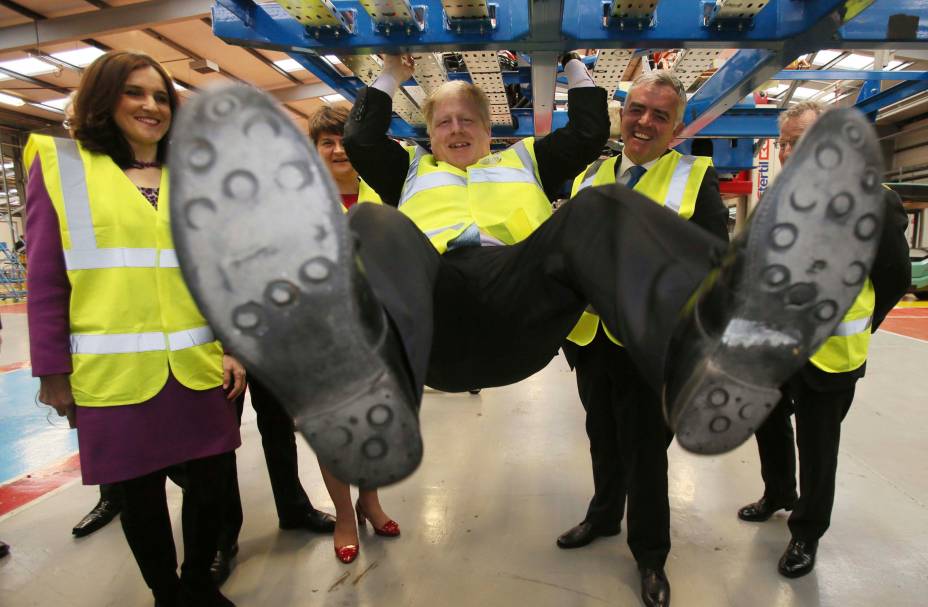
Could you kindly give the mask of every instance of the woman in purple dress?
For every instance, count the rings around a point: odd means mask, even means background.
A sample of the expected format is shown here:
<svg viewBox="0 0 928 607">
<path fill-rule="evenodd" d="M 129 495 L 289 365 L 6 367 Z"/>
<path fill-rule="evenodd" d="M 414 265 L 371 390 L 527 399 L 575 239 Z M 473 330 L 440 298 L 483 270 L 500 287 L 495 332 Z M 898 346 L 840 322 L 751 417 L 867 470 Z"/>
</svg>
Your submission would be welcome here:
<svg viewBox="0 0 928 607">
<path fill-rule="evenodd" d="M 168 134 L 178 101 L 171 79 L 161 65 L 145 54 L 115 50 L 100 57 L 85 71 L 75 103 L 73 140 L 33 135 L 24 153 L 30 177 L 27 189 L 28 313 L 33 374 L 40 378 L 40 399 L 77 428 L 83 483 L 114 483 L 124 499 L 121 521 L 129 546 L 158 605 L 229 606 L 208 574 L 215 553 L 222 507 L 232 472 L 232 453 L 241 444 L 233 399 L 244 389 L 244 369 L 232 356 L 224 355 L 187 291 L 178 268 L 169 229 L 165 161 Z M 183 463 L 188 477 L 182 506 L 184 562 L 179 573 L 165 491 L 166 470 Z"/>
</svg>

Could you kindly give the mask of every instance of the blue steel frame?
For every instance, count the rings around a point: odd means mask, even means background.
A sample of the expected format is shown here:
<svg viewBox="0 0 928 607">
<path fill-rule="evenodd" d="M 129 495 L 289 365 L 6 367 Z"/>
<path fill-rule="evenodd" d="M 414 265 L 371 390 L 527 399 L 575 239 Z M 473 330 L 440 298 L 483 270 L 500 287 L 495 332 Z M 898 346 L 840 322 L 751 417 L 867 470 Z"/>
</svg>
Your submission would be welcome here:
<svg viewBox="0 0 928 607">
<path fill-rule="evenodd" d="M 377 28 L 357 0 L 332 0 L 340 11 L 354 11 L 354 31 L 350 34 L 310 32 L 274 3 L 257 4 L 252 0 L 217 0 L 212 12 L 214 34 L 232 44 L 283 51 L 351 102 L 362 84 L 357 78 L 343 76 L 320 56 L 327 54 L 363 54 L 381 52 L 433 52 L 455 50 L 514 50 L 535 59 L 533 67 L 503 74 L 504 82 L 521 84 L 538 103 L 535 111 L 513 110 L 514 127 L 494 128 L 495 137 L 520 137 L 542 133 L 566 123 L 566 112 L 553 110 L 554 73 L 548 74 L 558 52 L 579 48 L 741 48 L 691 97 L 680 139 L 701 136 L 738 138 L 776 136 L 776 110 L 732 107 L 769 80 L 905 80 L 902 84 L 875 95 L 872 86 L 860 99 L 867 114 L 928 87 L 928 72 L 823 71 L 811 70 L 782 71 L 795 57 L 824 48 L 849 49 L 928 48 L 928 0 L 773 0 L 744 27 L 707 28 L 703 20 L 704 2 L 697 0 L 659 0 L 651 27 L 624 29 L 603 22 L 603 0 L 495 0 L 496 28 L 482 32 L 449 29 L 439 0 L 412 0 L 413 6 L 425 6 L 423 31 L 392 29 L 389 34 Z M 890 15 L 909 14 L 920 18 L 914 31 L 887 31 Z M 422 139 L 425 134 L 395 116 L 390 129 L 393 136 Z M 450 74 L 450 78 L 467 78 L 467 74 Z"/>
</svg>

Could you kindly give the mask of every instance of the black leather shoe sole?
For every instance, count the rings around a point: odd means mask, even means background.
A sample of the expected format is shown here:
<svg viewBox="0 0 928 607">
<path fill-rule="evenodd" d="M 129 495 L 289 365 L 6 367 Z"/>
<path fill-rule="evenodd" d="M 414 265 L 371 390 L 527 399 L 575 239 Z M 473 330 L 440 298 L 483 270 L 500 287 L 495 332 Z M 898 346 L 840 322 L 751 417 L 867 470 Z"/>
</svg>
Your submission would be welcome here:
<svg viewBox="0 0 928 607">
<path fill-rule="evenodd" d="M 222 343 L 274 391 L 323 464 L 343 481 L 365 488 L 374 488 L 401 480 L 415 470 L 423 456 L 415 404 L 407 378 L 383 353 L 396 348 L 387 318 L 371 292 L 357 258 L 339 198 L 323 163 L 309 146 L 307 139 L 265 94 L 245 85 L 235 85 L 203 92 L 186 104 L 175 121 L 170 157 L 172 228 L 177 255 L 190 291 Z"/>
<path fill-rule="evenodd" d="M 749 224 L 740 273 L 741 278 L 730 303 L 731 312 L 722 331 L 670 404 L 668 417 L 682 447 L 706 455 L 728 451 L 743 443 L 760 426 L 780 397 L 779 386 L 812 356 L 837 327 L 867 279 L 876 252 L 885 212 L 881 185 L 882 159 L 875 133 L 860 112 L 844 109 L 827 112 L 809 129 L 771 189 L 765 193 Z"/>
</svg>

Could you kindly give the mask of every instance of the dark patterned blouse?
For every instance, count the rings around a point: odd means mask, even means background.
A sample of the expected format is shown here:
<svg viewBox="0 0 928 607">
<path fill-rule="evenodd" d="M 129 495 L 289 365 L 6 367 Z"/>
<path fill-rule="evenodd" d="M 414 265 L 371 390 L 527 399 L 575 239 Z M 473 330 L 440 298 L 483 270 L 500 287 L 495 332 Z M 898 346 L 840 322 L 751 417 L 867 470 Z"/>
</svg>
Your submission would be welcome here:
<svg viewBox="0 0 928 607">
<path fill-rule="evenodd" d="M 159 192 L 159 187 L 151 187 L 153 188 L 137 186 L 142 195 L 150 202 L 155 209 L 157 209 L 157 205 Z"/>
</svg>

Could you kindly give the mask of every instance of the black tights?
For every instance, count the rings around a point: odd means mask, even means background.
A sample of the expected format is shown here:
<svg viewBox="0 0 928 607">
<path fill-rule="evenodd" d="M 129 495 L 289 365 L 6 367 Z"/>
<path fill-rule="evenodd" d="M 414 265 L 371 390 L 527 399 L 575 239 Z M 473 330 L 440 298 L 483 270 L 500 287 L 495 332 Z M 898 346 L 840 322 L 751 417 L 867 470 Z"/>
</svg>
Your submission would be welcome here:
<svg viewBox="0 0 928 607">
<path fill-rule="evenodd" d="M 213 585 L 208 570 L 215 555 L 228 486 L 233 474 L 233 451 L 184 463 L 186 479 L 182 510 L 182 522 L 184 545 L 184 559 L 179 579 L 177 575 L 177 558 L 165 490 L 166 469 L 118 483 L 124 502 L 121 521 L 125 535 L 145 581 L 159 603 L 170 604 L 176 603 L 181 581 L 192 588 L 203 588 Z"/>
</svg>

